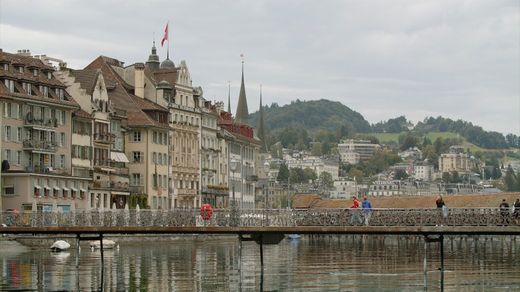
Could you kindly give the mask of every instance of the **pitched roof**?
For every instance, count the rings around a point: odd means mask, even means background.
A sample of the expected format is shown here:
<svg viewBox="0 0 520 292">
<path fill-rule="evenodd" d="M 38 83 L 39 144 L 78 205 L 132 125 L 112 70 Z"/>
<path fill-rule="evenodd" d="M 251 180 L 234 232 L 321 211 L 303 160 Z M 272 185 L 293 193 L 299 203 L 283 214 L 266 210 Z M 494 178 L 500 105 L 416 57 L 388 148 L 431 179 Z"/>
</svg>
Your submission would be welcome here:
<svg viewBox="0 0 520 292">
<path fill-rule="evenodd" d="M 8 70 L 0 69 L 0 78 L 7 78 L 15 81 L 15 92 L 10 91 L 3 82 L 0 85 L 0 96 L 5 97 L 29 99 L 29 100 L 73 107 L 79 107 L 77 103 L 64 91 L 64 98 L 59 98 L 53 88 L 65 89 L 66 85 L 61 82 L 57 79 L 51 76 L 50 80 L 47 75 L 39 73 L 35 76 L 31 70 L 23 69 L 22 73 L 10 65 Z M 34 68 L 44 72 L 54 72 L 54 68 L 46 64 L 39 59 L 28 56 L 13 54 L 0 51 L 0 63 L 5 63 L 26 68 Z M 22 86 L 22 82 L 32 84 L 32 94 L 28 94 Z M 40 85 L 48 87 L 48 95 L 46 98 L 39 89 Z"/>
<path fill-rule="evenodd" d="M 169 111 L 165 108 L 148 100 L 138 97 L 133 94 L 133 87 L 125 82 L 115 71 L 112 67 L 113 66 L 121 67 L 123 63 L 115 59 L 103 56 L 100 56 L 90 63 L 85 69 L 90 70 L 99 70 L 103 73 L 104 81 L 113 85 L 113 87 L 107 89 L 109 98 L 116 107 L 127 112 L 128 126 L 145 126 L 168 127 L 168 123 L 162 123 L 154 119 L 145 112 L 150 111 L 159 111 L 167 114 Z"/>
<path fill-rule="evenodd" d="M 245 91 L 244 76 L 244 66 L 242 61 L 242 74 L 240 91 L 236 114 L 236 120 L 237 122 L 247 124 L 248 115 L 249 115 L 248 111 L 247 100 Z"/>
</svg>

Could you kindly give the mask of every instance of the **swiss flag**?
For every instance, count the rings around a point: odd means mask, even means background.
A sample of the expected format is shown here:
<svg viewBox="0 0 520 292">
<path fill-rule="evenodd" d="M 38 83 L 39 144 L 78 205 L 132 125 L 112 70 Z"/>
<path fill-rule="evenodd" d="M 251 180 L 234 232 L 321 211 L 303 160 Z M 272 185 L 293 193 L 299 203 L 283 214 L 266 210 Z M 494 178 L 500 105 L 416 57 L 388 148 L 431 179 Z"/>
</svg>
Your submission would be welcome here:
<svg viewBox="0 0 520 292">
<path fill-rule="evenodd" d="M 167 24 L 164 31 L 164 35 L 161 41 L 161 47 L 165 46 L 164 45 L 164 42 L 167 41 L 168 41 L 168 35 L 169 35 L 168 31 L 168 27 L 169 23 L 167 23 Z"/>
</svg>

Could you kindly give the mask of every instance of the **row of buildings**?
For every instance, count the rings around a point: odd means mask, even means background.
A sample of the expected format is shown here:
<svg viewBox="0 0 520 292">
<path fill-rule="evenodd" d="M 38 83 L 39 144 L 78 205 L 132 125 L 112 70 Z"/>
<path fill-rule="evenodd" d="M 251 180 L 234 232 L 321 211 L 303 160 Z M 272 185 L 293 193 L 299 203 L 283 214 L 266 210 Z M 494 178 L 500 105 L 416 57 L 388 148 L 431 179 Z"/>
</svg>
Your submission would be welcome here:
<svg viewBox="0 0 520 292">
<path fill-rule="evenodd" d="M 211 102 L 204 97 L 202 88 L 193 85 L 187 64 L 182 60 L 177 66 L 168 56 L 161 63 L 154 42 L 148 60 L 126 66 L 119 60 L 104 56 L 98 57 L 84 68 L 77 70 L 68 68 L 65 62 L 44 55 L 33 56 L 25 49 L 12 54 L 0 50 L 0 91 L 2 168 L 1 179 L 1 209 L 50 209 L 56 206 L 62 210 L 100 208 L 148 207 L 153 209 L 194 208 L 206 202 L 218 207 L 227 207 L 231 198 L 244 208 L 254 208 L 259 161 L 262 157 L 263 126 L 259 131 L 247 124 L 247 103 L 242 62 L 242 77 L 236 117 L 232 117 L 229 102 L 227 112 L 222 102 Z"/>
</svg>

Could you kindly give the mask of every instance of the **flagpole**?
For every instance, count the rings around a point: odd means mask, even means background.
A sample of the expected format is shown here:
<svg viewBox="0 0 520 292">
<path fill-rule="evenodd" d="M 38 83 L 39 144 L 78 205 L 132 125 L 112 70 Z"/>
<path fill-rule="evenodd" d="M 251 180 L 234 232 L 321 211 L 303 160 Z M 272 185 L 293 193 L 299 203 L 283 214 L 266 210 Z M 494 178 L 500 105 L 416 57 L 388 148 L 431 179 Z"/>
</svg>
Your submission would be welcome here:
<svg viewBox="0 0 520 292">
<path fill-rule="evenodd" d="M 168 19 L 167 26 L 167 59 L 169 59 L 169 21 Z"/>
</svg>

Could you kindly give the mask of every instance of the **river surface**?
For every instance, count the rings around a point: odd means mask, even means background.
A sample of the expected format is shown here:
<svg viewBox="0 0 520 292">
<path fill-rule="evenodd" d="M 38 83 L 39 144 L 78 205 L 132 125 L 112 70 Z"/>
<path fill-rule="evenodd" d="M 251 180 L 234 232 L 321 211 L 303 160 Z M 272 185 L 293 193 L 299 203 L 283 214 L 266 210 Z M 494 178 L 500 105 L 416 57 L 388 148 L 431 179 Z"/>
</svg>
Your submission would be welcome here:
<svg viewBox="0 0 520 292">
<path fill-rule="evenodd" d="M 242 242 L 241 247 L 237 239 L 230 237 L 185 237 L 180 240 L 171 240 L 143 238 L 132 242 L 119 241 L 119 249 L 105 251 L 103 265 L 99 253 L 82 246 L 76 268 L 76 250 L 52 254 L 46 247 L 26 248 L 13 241 L 0 240 L 0 290 L 67 291 L 375 291 L 439 291 L 441 283 L 439 249 L 439 243 L 427 243 L 427 257 L 426 289 L 425 284 L 424 261 L 425 245 L 421 237 L 373 236 L 328 236 L 316 237 L 304 236 L 298 240 L 283 240 L 280 244 L 264 246 L 264 272 L 261 271 L 259 246 L 252 242 Z M 520 291 L 520 237 L 515 241 L 509 237 L 475 238 L 445 238 L 444 250 L 445 258 L 444 291 Z"/>
</svg>

